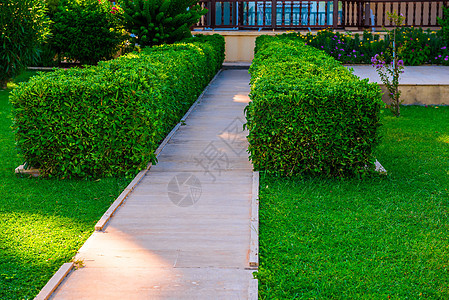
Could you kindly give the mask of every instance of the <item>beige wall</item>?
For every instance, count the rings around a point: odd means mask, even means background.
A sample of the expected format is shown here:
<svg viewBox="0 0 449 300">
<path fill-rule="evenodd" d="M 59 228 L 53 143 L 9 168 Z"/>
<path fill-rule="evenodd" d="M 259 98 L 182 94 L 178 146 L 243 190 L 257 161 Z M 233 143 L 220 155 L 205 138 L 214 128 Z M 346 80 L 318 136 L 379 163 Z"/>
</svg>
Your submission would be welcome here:
<svg viewBox="0 0 449 300">
<path fill-rule="evenodd" d="M 210 30 L 206 31 L 193 31 L 192 34 L 205 34 L 203 35 L 220 34 L 225 37 L 226 44 L 226 48 L 225 52 L 226 56 L 225 61 L 228 62 L 251 62 L 254 57 L 254 53 L 255 41 L 258 36 L 263 35 L 270 35 L 281 34 L 286 31 L 275 31 L 277 32 L 269 31 L 235 31 Z"/>
<path fill-rule="evenodd" d="M 225 55 L 226 54 L 225 62 L 251 62 L 254 57 L 254 53 L 255 41 L 258 36 L 263 35 L 273 35 L 282 34 L 287 31 L 267 31 L 269 30 L 261 31 L 245 31 L 241 30 L 237 31 L 211 30 L 197 30 L 192 32 L 192 34 L 202 34 L 206 35 L 217 34 L 223 35 L 225 37 L 226 45 Z M 305 35 L 309 31 L 299 31 L 300 33 Z M 361 32 L 353 32 L 353 34 L 358 33 L 363 33 Z M 316 30 L 312 32 L 316 35 Z"/>
<path fill-rule="evenodd" d="M 449 105 L 449 85 L 420 85 L 404 84 L 399 87 L 401 94 L 401 99 L 404 99 L 402 104 L 411 105 Z M 389 103 L 390 101 L 386 87 L 384 85 L 380 85 L 381 89 L 384 94 L 382 99 L 385 103 Z"/>
</svg>

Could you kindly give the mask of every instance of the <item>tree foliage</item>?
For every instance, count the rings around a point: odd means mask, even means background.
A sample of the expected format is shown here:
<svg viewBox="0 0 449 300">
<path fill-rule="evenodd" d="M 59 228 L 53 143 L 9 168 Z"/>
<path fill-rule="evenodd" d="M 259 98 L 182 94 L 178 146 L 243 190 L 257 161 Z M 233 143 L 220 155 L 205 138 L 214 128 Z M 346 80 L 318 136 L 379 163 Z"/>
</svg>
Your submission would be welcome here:
<svg viewBox="0 0 449 300">
<path fill-rule="evenodd" d="M 142 46 L 151 46 L 166 43 L 173 43 L 187 37 L 191 36 L 190 30 L 190 26 L 198 22 L 201 16 L 208 11 L 195 4 L 197 0 L 123 0 L 120 2 L 124 12 L 123 16 L 125 26 L 132 34 L 132 41 Z"/>
<path fill-rule="evenodd" d="M 106 0 L 78 0 L 74 1 L 66 0 L 61 0 L 58 7 L 52 16 L 53 24 L 51 29 L 52 35 L 50 41 L 50 45 L 59 55 L 73 61 L 79 61 L 83 64 L 95 64 L 101 60 L 110 59 L 117 51 L 120 44 L 123 40 L 123 35 L 121 32 L 117 17 L 119 9 Z"/>
<path fill-rule="evenodd" d="M 44 38 L 47 32 L 49 21 L 45 13 L 45 7 L 43 2 L 39 0 L 0 0 L 0 88 L 6 88 L 6 85 L 9 80 L 19 74 L 22 69 L 37 59 L 39 52 L 37 47 Z"/>
</svg>

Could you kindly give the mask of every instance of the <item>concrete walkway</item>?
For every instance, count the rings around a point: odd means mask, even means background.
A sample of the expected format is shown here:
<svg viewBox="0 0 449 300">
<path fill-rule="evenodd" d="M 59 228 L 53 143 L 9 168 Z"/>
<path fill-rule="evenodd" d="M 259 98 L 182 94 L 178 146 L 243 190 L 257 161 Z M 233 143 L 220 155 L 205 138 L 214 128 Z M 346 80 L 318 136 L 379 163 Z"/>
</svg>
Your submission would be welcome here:
<svg viewBox="0 0 449 300">
<path fill-rule="evenodd" d="M 401 74 L 399 82 L 399 89 L 401 92 L 401 97 L 403 104 L 410 105 L 449 105 L 449 66 L 406 66 L 403 74 Z M 388 96 L 389 93 L 383 84 L 375 68 L 370 65 L 349 65 L 346 67 L 354 69 L 354 74 L 361 78 L 368 78 L 370 82 L 379 83 L 384 94 L 383 97 L 384 102 L 388 103 L 391 101 Z"/>
<path fill-rule="evenodd" d="M 71 273 L 53 294 L 52 299 L 248 299 L 250 285 L 254 283 L 252 272 L 249 268 L 250 229 L 252 179 L 252 166 L 248 160 L 246 134 L 242 129 L 244 118 L 243 111 L 248 102 L 249 84 L 250 77 L 247 70 L 227 70 L 222 72 L 212 84 L 200 102 L 160 154 L 158 164 L 153 166 L 112 218 L 104 232 L 95 232 L 80 250 L 77 259 L 82 259 L 85 266 Z"/>
<path fill-rule="evenodd" d="M 403 73 L 400 77 L 400 84 L 415 85 L 449 85 L 449 66 L 406 66 Z M 375 68 L 370 65 L 349 65 L 346 67 L 354 69 L 354 74 L 362 78 L 368 78 L 370 82 L 382 83 L 382 82 Z"/>
</svg>

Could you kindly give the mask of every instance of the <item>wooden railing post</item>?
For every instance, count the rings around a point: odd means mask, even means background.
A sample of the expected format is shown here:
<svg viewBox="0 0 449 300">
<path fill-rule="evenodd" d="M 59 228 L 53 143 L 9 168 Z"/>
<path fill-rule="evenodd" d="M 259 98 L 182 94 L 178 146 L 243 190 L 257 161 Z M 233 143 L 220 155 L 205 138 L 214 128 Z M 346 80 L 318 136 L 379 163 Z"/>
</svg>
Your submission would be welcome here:
<svg viewBox="0 0 449 300">
<path fill-rule="evenodd" d="M 275 29 L 280 28 L 287 29 L 291 28 L 298 29 L 330 27 L 334 29 L 356 27 L 362 30 L 369 27 L 378 28 L 382 26 L 391 28 L 391 24 L 385 24 L 386 12 L 394 8 L 393 4 L 397 6 L 400 12 L 406 15 L 406 26 L 422 26 L 437 27 L 436 17 L 441 15 L 442 7 L 448 7 L 449 0 L 418 0 L 414 1 L 400 0 L 326 0 L 324 24 L 317 19 L 317 23 L 311 24 L 311 14 L 316 14 L 314 4 L 321 0 L 236 0 L 201 0 L 198 4 L 208 8 L 209 12 L 193 28 L 230 28 L 234 27 L 252 29 Z M 282 25 L 277 26 L 277 3 L 282 3 L 281 16 L 279 20 Z M 299 22 L 296 22 L 294 12 L 294 5 L 299 6 Z M 302 10 L 307 7 L 307 24 L 303 23 Z M 322 11 L 317 3 L 316 9 L 319 15 L 324 13 Z M 253 16 L 257 14 L 254 22 L 249 22 L 249 17 Z M 332 18 L 331 15 L 329 5 L 333 5 Z M 340 15 L 339 8 L 340 3 L 342 7 L 342 15 Z M 269 13 L 271 3 L 271 25 Z M 260 4 L 253 12 L 253 6 Z M 290 23 L 286 20 L 290 13 Z M 289 13 L 287 10 L 289 5 L 291 9 Z M 217 8 L 221 15 L 217 14 Z"/>
<path fill-rule="evenodd" d="M 370 6 L 370 2 L 369 1 L 364 3 L 364 25 L 365 27 L 369 27 L 370 26 L 371 16 Z M 372 24 L 373 26 L 375 25 L 373 24 Z M 430 12 L 430 9 L 429 10 Z"/>
<path fill-rule="evenodd" d="M 244 5 L 242 0 L 238 0 L 238 28 L 240 29 L 243 25 L 244 8 Z"/>
<path fill-rule="evenodd" d="M 338 14 L 339 10 L 338 7 L 339 1 L 337 0 L 333 0 L 333 27 L 335 30 L 338 26 Z"/>
<path fill-rule="evenodd" d="M 216 0 L 211 0 L 211 12 L 210 10 L 211 16 L 211 24 L 210 24 L 213 29 L 216 27 Z"/>
<path fill-rule="evenodd" d="M 356 23 L 358 28 L 361 29 L 362 29 L 363 25 L 363 4 L 362 0 L 358 0 L 356 1 L 357 5 L 357 21 Z"/>
</svg>

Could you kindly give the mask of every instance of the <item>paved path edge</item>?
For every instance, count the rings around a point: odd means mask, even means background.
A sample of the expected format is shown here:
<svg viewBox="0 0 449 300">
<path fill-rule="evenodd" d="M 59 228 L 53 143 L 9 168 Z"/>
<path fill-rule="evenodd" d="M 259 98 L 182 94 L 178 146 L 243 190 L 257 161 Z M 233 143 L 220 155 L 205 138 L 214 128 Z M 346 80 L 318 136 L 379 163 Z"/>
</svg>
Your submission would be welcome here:
<svg viewBox="0 0 449 300">
<path fill-rule="evenodd" d="M 260 171 L 253 171 L 252 193 L 251 202 L 251 232 L 250 243 L 249 266 L 251 270 L 257 271 L 259 264 L 259 201 L 260 179 Z M 254 278 L 250 280 L 248 291 L 248 300 L 258 300 L 258 279 Z"/>
<path fill-rule="evenodd" d="M 70 273 L 74 266 L 74 265 L 73 261 L 69 263 L 64 263 L 59 269 L 52 277 L 42 289 L 39 293 L 34 299 L 37 300 L 45 300 L 49 299 L 52 294 L 57 288 L 67 275 Z"/>
<path fill-rule="evenodd" d="M 253 171 L 252 193 L 251 204 L 251 230 L 250 247 L 249 266 L 256 268 L 259 266 L 259 254 L 258 256 L 259 250 L 259 171 Z"/>
<path fill-rule="evenodd" d="M 95 226 L 95 231 L 102 231 L 117 210 L 123 203 L 127 197 L 137 185 L 149 170 L 152 164 L 151 161 L 144 170 L 140 171 L 130 183 L 116 199 L 100 219 Z M 53 293 L 72 270 L 74 266 L 73 262 L 68 263 L 64 263 L 58 270 L 41 290 L 38 295 L 33 299 L 37 300 L 46 300 L 50 298 Z M 178 129 L 201 100 L 206 92 L 223 70 L 219 70 L 206 87 L 197 99 L 179 122 L 166 137 L 156 150 L 155 153 L 156 157 L 157 157 Z"/>
</svg>

